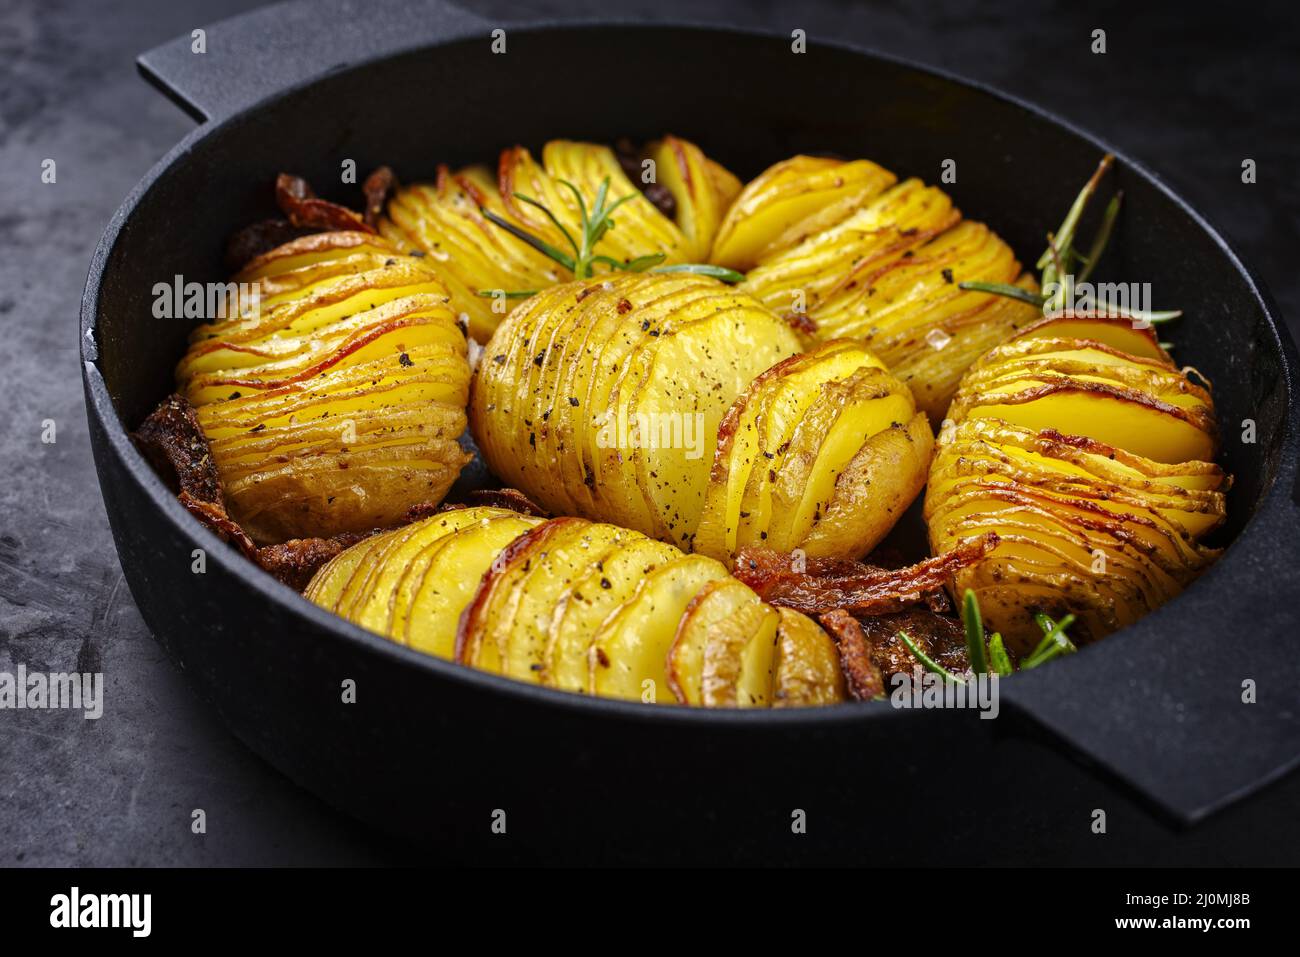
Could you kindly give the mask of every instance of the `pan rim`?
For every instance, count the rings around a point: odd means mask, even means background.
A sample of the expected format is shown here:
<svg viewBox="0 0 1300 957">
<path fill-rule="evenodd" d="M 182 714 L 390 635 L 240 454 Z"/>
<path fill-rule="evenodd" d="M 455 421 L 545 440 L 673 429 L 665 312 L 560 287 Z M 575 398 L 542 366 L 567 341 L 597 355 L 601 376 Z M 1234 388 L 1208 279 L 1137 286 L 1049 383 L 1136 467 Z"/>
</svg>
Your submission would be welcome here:
<svg viewBox="0 0 1300 957">
<path fill-rule="evenodd" d="M 209 559 L 264 599 L 304 618 L 309 625 L 368 654 L 386 655 L 444 680 L 469 682 L 471 687 L 515 697 L 542 706 L 631 721 L 700 723 L 703 727 L 826 727 L 837 723 L 904 718 L 887 701 L 855 702 L 816 708 L 744 710 L 666 707 L 564 692 L 481 671 L 418 652 L 375 634 L 314 604 L 244 559 L 184 509 L 134 446 L 99 370 L 97 332 L 100 292 L 114 248 L 143 198 L 184 155 L 243 119 L 331 77 L 362 71 L 380 62 L 469 41 L 471 35 L 456 33 L 371 56 L 270 92 L 230 113 L 200 123 L 162 156 L 128 194 L 109 221 L 92 257 L 80 308 L 79 341 L 87 415 L 93 417 L 107 445 L 148 500 L 167 518 L 175 532 L 207 550 Z M 1041 107 L 988 84 L 848 41 L 809 38 L 809 49 L 822 48 L 867 58 L 957 85 L 1017 108 L 1033 121 L 1058 127 L 1098 151 L 1112 153 L 1123 167 L 1150 183 L 1212 240 L 1238 274 L 1261 311 L 1280 362 L 1285 399 L 1282 415 L 1281 456 L 1274 476 L 1253 505 L 1253 513 L 1205 578 L 1242 559 L 1245 541 L 1257 529 L 1264 506 L 1286 490 L 1297 444 L 1298 416 L 1295 394 L 1300 358 L 1270 293 L 1220 230 L 1146 166 L 1087 131 Z M 545 21 L 512 24 L 510 29 L 525 35 L 583 31 L 681 31 L 784 41 L 789 39 L 779 32 L 693 19 L 668 21 L 586 18 L 563 22 Z M 1081 649 L 1080 654 L 1097 654 L 1112 642 L 1106 641 Z M 96 473 L 102 477 L 104 465 L 96 455 Z M 1004 695 L 1004 702 L 1015 708 L 1014 695 Z M 1178 603 L 1177 597 L 1166 606 L 1171 612 Z"/>
</svg>

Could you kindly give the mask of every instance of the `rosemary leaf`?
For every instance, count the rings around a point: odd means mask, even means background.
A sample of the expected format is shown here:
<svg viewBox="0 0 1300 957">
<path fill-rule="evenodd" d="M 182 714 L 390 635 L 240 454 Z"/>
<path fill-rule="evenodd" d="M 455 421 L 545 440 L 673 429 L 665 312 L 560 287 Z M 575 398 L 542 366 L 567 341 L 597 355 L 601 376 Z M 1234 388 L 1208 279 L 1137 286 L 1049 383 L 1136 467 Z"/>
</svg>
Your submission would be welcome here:
<svg viewBox="0 0 1300 957">
<path fill-rule="evenodd" d="M 984 629 L 977 598 L 973 590 L 967 588 L 963 597 L 963 607 L 962 616 L 971 669 L 976 674 L 988 672 L 988 665 Z"/>
<path fill-rule="evenodd" d="M 914 657 L 922 664 L 925 669 L 942 676 L 954 683 L 964 685 L 965 681 L 944 668 L 924 653 L 906 631 L 900 630 L 896 635 L 907 647 Z"/>
<path fill-rule="evenodd" d="M 709 276 L 730 284 L 742 282 L 745 278 L 745 274 L 724 267 L 707 264 L 672 264 L 674 265 L 663 266 L 650 270 L 656 273 L 688 273 Z"/>
<path fill-rule="evenodd" d="M 490 211 L 480 207 L 480 213 L 491 222 L 568 269 L 576 272 L 576 263 L 572 257 L 541 239 L 505 220 Z"/>
</svg>

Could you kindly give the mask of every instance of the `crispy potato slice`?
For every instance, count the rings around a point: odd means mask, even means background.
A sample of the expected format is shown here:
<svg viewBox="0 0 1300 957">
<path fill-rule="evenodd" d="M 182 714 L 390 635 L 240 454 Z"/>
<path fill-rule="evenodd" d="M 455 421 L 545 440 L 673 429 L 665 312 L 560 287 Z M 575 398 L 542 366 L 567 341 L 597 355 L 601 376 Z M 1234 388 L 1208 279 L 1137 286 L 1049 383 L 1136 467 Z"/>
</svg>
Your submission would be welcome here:
<svg viewBox="0 0 1300 957">
<path fill-rule="evenodd" d="M 775 608 L 765 603 L 744 605 L 733 615 L 719 620 L 711 626 L 705 640 L 701 694 L 702 704 L 707 707 L 741 707 L 762 706 L 771 700 L 776 637 L 780 616 Z"/>
<path fill-rule="evenodd" d="M 670 545 L 647 538 L 632 538 L 613 552 L 583 578 L 577 580 L 556 609 L 553 616 L 543 679 L 543 684 L 569 691 L 587 693 L 590 688 L 590 660 L 587 652 L 604 622 L 630 598 L 640 583 L 657 567 L 681 556 L 681 552 Z"/>
<path fill-rule="evenodd" d="M 575 518 L 559 518 L 542 522 L 515 538 L 493 559 L 461 616 L 455 638 L 454 655 L 456 661 L 484 670 L 503 674 L 505 643 L 509 633 L 502 623 L 513 605 L 519 584 L 527 576 L 532 564 L 551 541 L 565 536 L 587 524 L 584 520 Z"/>
<path fill-rule="evenodd" d="M 834 480 L 833 488 L 825 504 L 814 506 L 814 522 L 795 546 L 811 557 L 839 557 L 858 558 L 867 554 L 880 543 L 919 494 L 928 476 L 934 439 L 925 413 L 917 413 L 908 423 L 887 428 L 868 438 Z M 774 548 L 783 546 L 774 539 Z"/>
<path fill-rule="evenodd" d="M 772 698 L 772 708 L 804 707 L 833 704 L 846 700 L 847 693 L 834 640 L 815 622 L 798 611 L 783 607 L 778 609 L 780 617 L 778 622 Z"/>
<path fill-rule="evenodd" d="M 1129 450 L 1135 454 L 1163 463 L 1213 460 L 1218 450 L 1211 417 L 1205 410 L 1186 410 L 1133 389 L 1077 380 L 1047 384 L 1013 393 L 992 392 L 955 399 L 951 415 L 965 417 L 990 417 L 1033 430 L 1058 429 Z"/>
<path fill-rule="evenodd" d="M 746 185 L 729 209 L 715 239 L 710 261 L 742 272 L 796 244 L 806 236 L 833 226 L 854 210 L 896 182 L 894 174 L 866 160 L 846 161 L 797 155 L 772 166 Z"/>
<path fill-rule="evenodd" d="M 680 621 L 667 657 L 669 686 L 679 703 L 697 706 L 702 704 L 703 685 L 704 653 L 709 630 L 718 622 L 731 617 L 750 604 L 760 603 L 760 599 L 748 586 L 733 578 L 724 578 L 707 583 L 688 605 Z"/>
<path fill-rule="evenodd" d="M 957 223 L 961 216 L 945 193 L 914 178 L 885 190 L 834 227 L 811 235 L 790 249 L 770 257 L 749 272 L 741 287 L 779 314 L 813 313 L 826 297 L 845 284 L 861 281 Z"/>
<path fill-rule="evenodd" d="M 668 219 L 629 181 L 612 149 L 604 145 L 552 139 L 543 149 L 543 162 L 549 175 L 556 181 L 566 180 L 574 184 L 590 207 L 604 180 L 609 179 L 608 198 L 610 203 L 624 196 L 632 196 L 616 212 L 618 228 L 609 230 L 597 245 L 596 252 L 624 261 L 652 253 L 662 253 L 667 263 L 686 262 L 692 245 L 673 221 Z M 569 232 L 579 236 L 577 201 L 566 188 L 562 192 L 572 224 Z"/>
<path fill-rule="evenodd" d="M 438 516 L 412 523 L 385 536 L 383 548 L 367 554 L 365 578 L 355 585 L 355 594 L 351 606 L 339 609 L 349 619 L 371 630 L 385 634 L 394 634 L 394 617 L 398 610 L 397 594 L 404 574 L 410 567 L 413 559 L 432 543 L 446 540 L 467 528 L 512 515 L 504 510 L 472 510 L 458 509 L 446 513 L 446 517 Z"/>
<path fill-rule="evenodd" d="M 394 639 L 422 652 L 449 659 L 454 657 L 460 617 L 475 595 L 484 576 L 503 549 L 520 536 L 540 525 L 542 520 L 534 517 L 507 514 L 468 525 L 443 539 L 410 570 L 414 573 L 401 583 L 394 603 L 396 607 Z M 409 589 L 409 605 L 403 604 Z M 422 573 L 415 585 L 415 576 Z"/>
<path fill-rule="evenodd" d="M 883 363 L 859 344 L 846 340 L 833 340 L 810 351 L 797 362 L 784 366 L 781 374 L 764 383 L 761 396 L 755 399 L 758 441 L 748 479 L 743 490 L 732 551 L 744 545 L 767 542 L 772 519 L 773 504 L 772 495 L 797 426 L 826 383 L 847 379 L 860 370 L 870 368 L 884 370 Z"/>
<path fill-rule="evenodd" d="M 810 405 L 795 429 L 773 488 L 773 518 L 766 541 L 773 547 L 787 551 L 799 546 L 826 510 L 835 492 L 837 480 L 864 444 L 881 431 L 911 422 L 915 414 L 910 391 L 885 371 L 866 366 L 847 379 L 822 385 L 818 399 Z"/>
<path fill-rule="evenodd" d="M 1053 317 L 1043 318 L 1016 335 L 1016 341 L 1042 337 L 1081 340 L 1084 344 L 1101 343 L 1134 357 L 1154 360 L 1169 365 L 1173 364 L 1151 327 L 1138 327 L 1132 320 L 1075 312 L 1069 312 Z"/>
<path fill-rule="evenodd" d="M 471 336 L 485 343 L 504 315 L 500 301 L 478 295 L 481 291 L 541 289 L 564 280 L 561 266 L 489 222 L 480 210 L 484 209 L 509 220 L 509 212 L 502 202 L 494 176 L 483 166 L 468 167 L 453 174 L 446 166 L 439 166 L 435 183 L 419 183 L 397 190 L 378 226 L 381 233 L 403 248 L 421 251 L 431 259 L 450 292 L 453 309 L 468 316 Z"/>
<path fill-rule="evenodd" d="M 647 156 L 655 162 L 657 182 L 672 194 L 676 203 L 676 223 L 686 241 L 681 251 L 685 261 L 702 262 L 707 260 L 713 242 L 727 209 L 741 188 L 738 180 L 723 168 L 711 162 L 694 143 L 669 135 L 647 147 Z"/>
<path fill-rule="evenodd" d="M 566 534 L 552 538 L 532 557 L 530 570 L 516 584 L 512 606 L 501 619 L 504 673 L 512 677 L 533 683 L 542 683 L 552 625 L 556 610 L 577 583 L 599 568 L 613 551 L 632 537 L 640 538 L 640 534 L 606 524 L 585 524 L 573 528 Z"/>
<path fill-rule="evenodd" d="M 320 568 L 304 590 L 304 597 L 327 610 L 335 611 L 344 590 L 366 558 L 380 543 L 381 536 L 372 536 L 341 552 Z"/>
<path fill-rule="evenodd" d="M 677 625 L 692 598 L 709 582 L 727 577 L 727 569 L 718 561 L 700 555 L 686 555 L 657 567 L 639 583 L 634 593 L 601 627 L 594 637 L 589 652 L 590 689 L 596 695 L 651 702 L 669 702 L 670 688 L 667 667 L 667 656 L 676 633 Z"/>
<path fill-rule="evenodd" d="M 636 482 L 645 494 L 657 519 L 657 536 L 687 547 L 700 521 L 709 471 L 715 452 L 719 424 L 732 402 L 759 373 L 799 351 L 799 341 L 790 329 L 747 297 L 728 295 L 720 298 L 709 318 L 682 327 L 658 339 L 643 352 L 643 373 L 629 400 L 630 419 L 648 427 L 631 450 Z"/>
</svg>

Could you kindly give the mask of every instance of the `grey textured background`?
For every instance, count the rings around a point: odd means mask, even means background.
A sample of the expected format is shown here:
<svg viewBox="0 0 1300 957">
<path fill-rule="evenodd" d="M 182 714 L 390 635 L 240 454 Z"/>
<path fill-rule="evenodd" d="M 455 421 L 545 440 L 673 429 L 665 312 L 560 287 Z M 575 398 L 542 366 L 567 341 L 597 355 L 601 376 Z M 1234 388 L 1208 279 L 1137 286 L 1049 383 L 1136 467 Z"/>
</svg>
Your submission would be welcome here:
<svg viewBox="0 0 1300 957">
<path fill-rule="evenodd" d="M 104 671 L 108 710 L 99 722 L 60 712 L 0 712 L 0 865 L 367 863 L 400 859 L 404 852 L 327 809 L 244 751 L 197 701 L 149 636 L 121 578 L 91 464 L 79 383 L 76 316 L 87 264 L 100 233 L 119 201 L 154 162 L 190 128 L 190 121 L 137 78 L 133 56 L 165 40 L 255 5 L 238 0 L 205 3 L 150 0 L 113 4 L 7 0 L 0 15 L 0 376 L 5 388 L 0 428 L 0 669 Z M 844 38 L 982 80 L 1053 109 L 1146 162 L 1227 232 L 1272 290 L 1294 331 L 1300 314 L 1297 251 L 1300 32 L 1287 6 L 1260 4 L 1201 20 L 1185 5 L 998 3 L 996 13 L 974 3 L 770 4 L 652 2 L 618 5 L 586 2 L 472 4 L 505 24 L 515 16 L 684 14 Z M 1119 862 L 1270 860 L 1295 841 L 1296 775 L 1189 836 L 1170 834 L 1112 855 Z M 209 834 L 197 838 L 188 830 L 192 808 L 208 812 Z M 1088 53 L 1091 30 L 1107 29 L 1109 52 L 1103 57 Z M 1257 160 L 1259 183 L 1240 184 L 1241 160 Z M 39 182 L 44 158 L 58 162 L 58 184 Z M 42 422 L 56 422 L 57 443 L 41 444 Z"/>
</svg>

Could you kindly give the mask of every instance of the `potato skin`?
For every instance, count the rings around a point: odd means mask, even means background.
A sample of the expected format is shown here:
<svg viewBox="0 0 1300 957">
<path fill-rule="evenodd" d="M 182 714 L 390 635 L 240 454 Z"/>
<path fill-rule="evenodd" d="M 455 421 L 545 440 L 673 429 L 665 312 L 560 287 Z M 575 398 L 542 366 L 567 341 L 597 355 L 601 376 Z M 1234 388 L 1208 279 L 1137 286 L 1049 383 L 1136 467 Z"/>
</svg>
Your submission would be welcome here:
<svg viewBox="0 0 1300 957">
<path fill-rule="evenodd" d="M 1069 633 L 1078 641 L 1096 640 L 1132 622 L 1179 594 L 1219 554 L 1200 541 L 1223 522 L 1230 478 L 1209 460 L 1216 447 L 1212 400 L 1149 341 L 1139 356 L 1107 343 L 1134 342 L 1123 319 L 1110 331 L 1089 322 L 1063 330 L 1097 336 L 1052 335 L 1053 327 L 1041 324 L 987 354 L 967 373 L 937 446 L 924 507 L 933 552 L 940 553 L 963 539 L 989 531 L 997 532 L 1000 544 L 981 561 L 955 575 L 954 596 L 969 588 L 977 593 L 987 626 L 1002 633 L 1013 653 L 1027 654 L 1042 636 L 1033 614 L 1040 611 L 1054 618 L 1073 612 L 1080 619 Z"/>
<path fill-rule="evenodd" d="M 844 700 L 844 687 L 832 641 L 810 618 L 766 604 L 714 560 L 684 552 L 629 530 L 570 517 L 548 520 L 491 507 L 453 509 L 363 541 L 342 552 L 320 569 L 304 593 L 309 600 L 393 641 L 476 668 L 557 689 L 662 704 L 749 707 L 816 705 Z"/>
<path fill-rule="evenodd" d="M 212 452 L 232 516 L 259 545 L 399 525 L 411 506 L 439 503 L 469 457 L 457 443 L 466 423 L 463 411 L 469 378 L 465 336 L 448 306 L 445 289 L 423 259 L 403 256 L 384 239 L 363 233 L 333 232 L 302 237 L 257 258 L 235 277 L 235 282 L 259 284 L 261 301 L 258 316 L 229 318 L 197 328 L 176 373 L 181 393 L 193 404 Z"/>
</svg>

